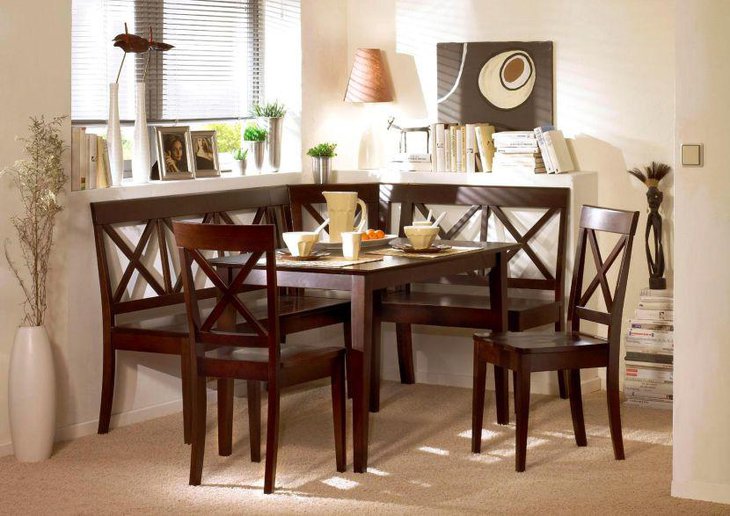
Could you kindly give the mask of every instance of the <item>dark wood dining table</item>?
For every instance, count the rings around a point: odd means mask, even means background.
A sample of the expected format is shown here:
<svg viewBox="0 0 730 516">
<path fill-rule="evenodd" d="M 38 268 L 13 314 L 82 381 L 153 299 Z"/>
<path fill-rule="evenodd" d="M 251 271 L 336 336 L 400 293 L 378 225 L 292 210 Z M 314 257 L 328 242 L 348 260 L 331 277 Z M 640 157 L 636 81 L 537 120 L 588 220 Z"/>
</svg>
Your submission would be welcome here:
<svg viewBox="0 0 730 516">
<path fill-rule="evenodd" d="M 489 282 L 490 304 L 487 316 L 494 331 L 503 331 L 507 329 L 507 253 L 519 249 L 520 243 L 439 241 L 440 244 L 472 248 L 467 251 L 431 257 L 385 256 L 381 260 L 341 267 L 307 266 L 305 261 L 294 265 L 277 265 L 277 282 L 279 287 L 284 287 L 349 291 L 351 300 L 351 336 L 352 340 L 351 371 L 354 377 L 352 397 L 353 403 L 353 444 L 354 472 L 366 473 L 368 462 L 369 411 L 377 412 L 379 408 L 379 386 L 371 392 L 372 369 L 379 358 L 373 356 L 375 350 L 379 349 L 380 327 L 379 312 L 382 295 L 385 289 L 457 274 L 488 270 Z M 254 269 L 246 281 L 249 285 L 266 285 L 265 271 Z M 236 266 L 236 256 L 210 260 L 212 264 L 225 267 Z"/>
</svg>

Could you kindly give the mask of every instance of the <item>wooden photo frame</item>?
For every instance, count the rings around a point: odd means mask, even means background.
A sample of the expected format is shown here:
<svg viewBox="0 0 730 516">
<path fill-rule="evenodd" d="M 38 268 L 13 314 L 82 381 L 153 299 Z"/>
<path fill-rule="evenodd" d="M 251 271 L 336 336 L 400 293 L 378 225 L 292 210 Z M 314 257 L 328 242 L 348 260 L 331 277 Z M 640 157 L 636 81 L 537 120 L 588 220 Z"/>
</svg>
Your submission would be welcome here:
<svg viewBox="0 0 730 516">
<path fill-rule="evenodd" d="M 219 177 L 221 173 L 218 155 L 217 139 L 215 130 L 200 130 L 196 131 L 191 131 L 192 151 L 192 159 L 195 165 L 195 177 Z"/>
<path fill-rule="evenodd" d="M 195 179 L 195 164 L 193 156 L 190 130 L 188 126 L 176 126 L 172 127 L 156 127 L 158 163 L 161 180 Z"/>
</svg>

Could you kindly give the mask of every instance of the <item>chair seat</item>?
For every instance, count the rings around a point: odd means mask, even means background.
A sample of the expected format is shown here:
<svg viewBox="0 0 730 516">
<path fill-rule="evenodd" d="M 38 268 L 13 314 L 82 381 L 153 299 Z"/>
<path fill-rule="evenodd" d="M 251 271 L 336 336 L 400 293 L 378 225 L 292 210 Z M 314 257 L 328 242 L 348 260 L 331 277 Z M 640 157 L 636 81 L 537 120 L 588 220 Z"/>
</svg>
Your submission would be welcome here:
<svg viewBox="0 0 730 516">
<path fill-rule="evenodd" d="M 490 305 L 490 299 L 488 295 L 450 294 L 427 292 L 420 292 L 394 291 L 384 296 L 383 303 L 387 309 L 389 305 L 408 305 L 420 307 L 431 307 L 445 309 L 462 309 L 473 310 L 488 309 Z M 560 303 L 551 299 L 526 298 L 510 296 L 508 302 L 508 322 L 510 331 L 517 331 L 553 323 L 560 319 Z"/>
<path fill-rule="evenodd" d="M 568 351 L 608 349 L 608 344 L 606 340 L 586 335 L 570 333 L 540 333 L 508 332 L 500 333 L 478 332 L 474 335 L 475 343 L 482 343 L 521 353 L 563 353 Z"/>
<path fill-rule="evenodd" d="M 128 330 L 135 332 L 153 332 L 157 334 L 184 337 L 188 334 L 187 318 L 184 305 L 178 305 L 174 313 L 165 315 L 158 315 L 145 319 L 119 324 L 112 331 L 121 332 Z M 305 296 L 279 296 L 280 317 L 284 327 L 288 318 L 311 316 L 318 312 L 327 312 L 338 307 L 344 309 L 349 305 L 349 300 L 323 297 Z M 247 301 L 246 305 L 258 319 L 265 319 L 267 312 L 266 298 L 261 298 L 254 301 Z"/>
<path fill-rule="evenodd" d="M 292 345 L 282 344 L 280 355 L 282 364 L 284 367 L 300 360 L 310 360 L 334 358 L 340 354 L 345 353 L 345 348 L 334 346 L 318 348 L 320 347 L 301 345 Z M 227 346 L 210 351 L 206 353 L 206 358 L 258 362 L 268 362 L 268 348 L 244 348 Z"/>
</svg>

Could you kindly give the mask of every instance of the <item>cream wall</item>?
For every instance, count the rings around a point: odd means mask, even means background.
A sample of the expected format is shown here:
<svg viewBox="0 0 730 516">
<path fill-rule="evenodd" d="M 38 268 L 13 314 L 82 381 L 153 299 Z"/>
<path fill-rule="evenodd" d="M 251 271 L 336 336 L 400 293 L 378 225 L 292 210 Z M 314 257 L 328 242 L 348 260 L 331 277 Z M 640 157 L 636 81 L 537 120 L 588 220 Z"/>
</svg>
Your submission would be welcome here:
<svg viewBox="0 0 730 516">
<path fill-rule="evenodd" d="M 437 118 L 436 93 L 436 42 L 517 40 L 522 41 L 554 41 L 554 103 L 555 123 L 567 136 L 575 138 L 574 148 L 580 169 L 598 172 L 598 205 L 641 211 L 640 230 L 635 242 L 625 308 L 626 316 L 634 312 L 641 288 L 648 286 L 648 275 L 643 240 L 646 200 L 644 187 L 626 173 L 627 168 L 648 164 L 653 160 L 674 164 L 674 88 L 675 66 L 673 4 L 664 0 L 611 0 L 553 0 L 538 2 L 531 0 L 457 0 L 446 2 L 435 0 L 348 0 L 347 30 L 349 67 L 357 47 L 378 47 L 385 51 L 395 90 L 396 102 L 386 104 L 337 107 L 339 113 L 345 112 L 350 130 L 337 134 L 337 140 L 347 157 L 340 157 L 340 166 L 356 168 L 362 130 L 372 124 L 384 129 L 387 116 L 393 114 L 401 125 L 421 125 L 431 123 Z M 671 286 L 673 181 L 672 176 L 663 183 L 667 272 Z M 385 146 L 392 140 L 381 128 L 379 139 Z"/>
<path fill-rule="evenodd" d="M 730 88 L 730 41 L 726 24 L 730 17 L 730 3 L 716 0 L 695 0 L 690 2 L 676 1 L 677 92 L 676 133 L 678 145 L 682 143 L 704 143 L 705 163 L 703 168 L 689 167 L 678 169 L 676 180 L 676 277 L 675 368 L 674 453 L 672 495 L 730 503 L 730 440 L 727 435 L 730 424 L 730 376 L 726 370 L 730 361 L 730 321 L 728 317 L 730 302 L 730 271 L 726 265 L 730 250 L 730 194 L 727 165 L 730 160 L 727 123 L 730 118 L 730 105 L 725 98 Z"/>
</svg>

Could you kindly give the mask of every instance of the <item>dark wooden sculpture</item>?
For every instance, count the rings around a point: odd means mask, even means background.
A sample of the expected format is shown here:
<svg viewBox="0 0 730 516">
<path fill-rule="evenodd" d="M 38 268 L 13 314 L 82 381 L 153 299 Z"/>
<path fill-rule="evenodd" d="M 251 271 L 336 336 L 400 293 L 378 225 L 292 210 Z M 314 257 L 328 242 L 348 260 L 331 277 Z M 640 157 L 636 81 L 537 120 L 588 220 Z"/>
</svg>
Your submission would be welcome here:
<svg viewBox="0 0 730 516">
<path fill-rule="evenodd" d="M 647 199 L 649 207 L 649 211 L 645 233 L 645 241 L 647 262 L 649 270 L 649 286 L 653 289 L 666 289 L 666 281 L 664 277 L 665 265 L 662 238 L 662 218 L 659 212 L 659 208 L 663 200 L 663 192 L 659 190 L 658 186 L 662 179 L 671 172 L 671 167 L 663 163 L 652 162 L 650 166 L 645 167 L 643 173 L 638 167 L 627 171 L 647 185 Z M 653 240 L 653 254 L 651 248 L 650 240 Z"/>
</svg>

